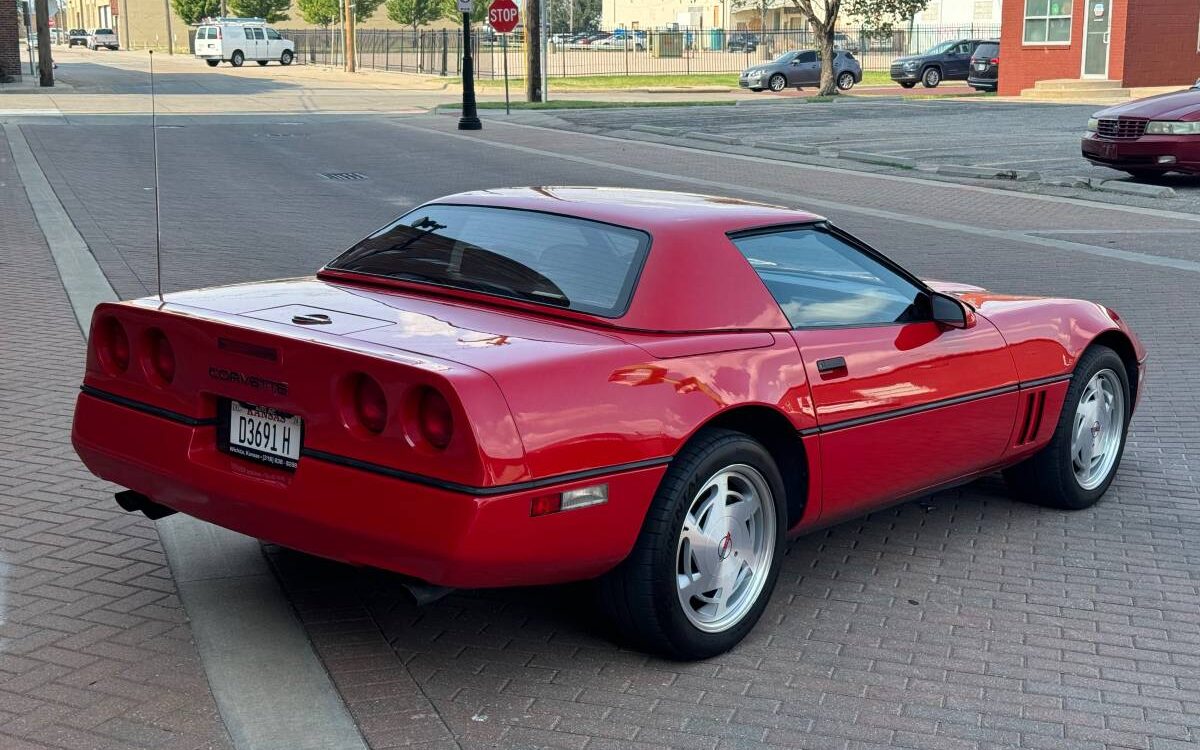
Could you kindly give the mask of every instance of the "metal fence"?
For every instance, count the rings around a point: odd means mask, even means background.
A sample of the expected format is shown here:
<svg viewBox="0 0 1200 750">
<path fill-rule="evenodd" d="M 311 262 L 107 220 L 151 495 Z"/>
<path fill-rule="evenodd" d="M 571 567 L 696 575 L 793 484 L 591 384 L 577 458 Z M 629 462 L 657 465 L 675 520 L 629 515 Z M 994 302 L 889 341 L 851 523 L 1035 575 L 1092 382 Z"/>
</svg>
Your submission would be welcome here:
<svg viewBox="0 0 1200 750">
<path fill-rule="evenodd" d="M 814 35 L 808 30 L 767 31 L 675 28 L 662 30 L 634 31 L 622 30 L 609 36 L 586 40 L 556 35 L 548 46 L 546 69 L 548 77 L 611 75 L 687 75 L 701 73 L 736 73 L 756 62 L 772 59 L 788 50 L 817 47 Z M 431 31 L 356 29 L 359 68 L 457 77 L 461 72 L 462 34 L 451 30 Z M 941 42 L 956 39 L 998 39 L 999 24 L 905 28 L 881 38 L 861 29 L 842 29 L 835 33 L 835 46 L 849 51 L 861 61 L 864 70 L 886 71 L 895 57 L 927 50 Z M 282 30 L 283 35 L 296 43 L 297 60 L 302 63 L 341 66 L 345 57 L 340 29 L 318 29 Z M 502 77 L 505 51 L 500 36 L 482 30 L 472 35 L 476 74 L 483 79 Z M 525 70 L 525 39 L 519 34 L 512 34 L 507 45 L 509 74 L 519 78 Z"/>
</svg>

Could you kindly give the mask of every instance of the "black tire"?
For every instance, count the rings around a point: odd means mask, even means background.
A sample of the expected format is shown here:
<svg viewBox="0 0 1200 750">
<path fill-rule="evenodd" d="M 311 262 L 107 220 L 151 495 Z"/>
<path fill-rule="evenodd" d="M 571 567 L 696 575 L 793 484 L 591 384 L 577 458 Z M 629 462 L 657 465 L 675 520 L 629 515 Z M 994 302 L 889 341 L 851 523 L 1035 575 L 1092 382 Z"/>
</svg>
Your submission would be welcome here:
<svg viewBox="0 0 1200 750">
<path fill-rule="evenodd" d="M 739 643 L 753 627 L 767 605 L 781 567 L 787 521 L 784 482 L 769 452 L 759 443 L 743 433 L 722 429 L 706 429 L 697 434 L 672 462 L 650 506 L 630 556 L 600 581 L 602 607 L 611 615 L 620 634 L 636 646 L 678 660 L 704 659 L 722 653 Z M 754 468 L 768 486 L 775 515 L 773 555 L 761 590 L 740 618 L 720 632 L 705 632 L 694 625 L 685 613 L 677 589 L 677 565 L 681 532 L 687 511 L 700 490 L 717 473 L 736 464 Z"/>
<path fill-rule="evenodd" d="M 280 58 L 280 64 L 284 66 L 288 66 L 293 62 L 294 58 L 294 53 L 290 50 L 284 50 Z"/>
<path fill-rule="evenodd" d="M 230 60 L 230 64 L 234 67 L 241 67 L 245 60 L 243 52 L 239 50 L 235 50 L 232 54 Z"/>
<path fill-rule="evenodd" d="M 942 75 L 939 68 L 932 66 L 925 69 L 922 74 L 922 85 L 927 88 L 936 88 L 940 83 L 942 79 Z"/>
<path fill-rule="evenodd" d="M 915 88 L 916 82 L 900 82 L 901 86 L 906 89 L 910 89 Z"/>
<path fill-rule="evenodd" d="M 1160 178 L 1164 175 L 1164 171 L 1139 169 L 1124 169 L 1124 171 L 1136 180 L 1155 180 Z"/>
<path fill-rule="evenodd" d="M 1055 430 L 1050 442 L 1036 454 L 1003 472 L 1011 490 L 1018 499 L 1049 507 L 1070 510 L 1086 509 L 1096 503 L 1109 487 L 1119 467 L 1125 446 L 1132 405 L 1128 374 L 1125 364 L 1119 355 L 1108 347 L 1096 345 L 1089 348 L 1077 362 Z M 1087 490 L 1080 483 L 1072 467 L 1071 438 L 1078 406 L 1086 386 L 1093 377 L 1105 370 L 1113 372 L 1120 384 L 1123 410 L 1121 430 L 1116 459 L 1099 485 Z"/>
<path fill-rule="evenodd" d="M 780 73 L 776 73 L 771 75 L 768 81 L 768 88 L 774 92 L 781 92 L 786 88 L 787 84 L 786 77 Z"/>
<path fill-rule="evenodd" d="M 255 62 L 261 66 L 265 66 L 268 64 L 268 60 L 259 60 Z"/>
<path fill-rule="evenodd" d="M 216 67 L 218 66 L 220 61 L 218 60 L 205 60 L 206 64 L 210 67 Z"/>
<path fill-rule="evenodd" d="M 848 71 L 844 71 L 837 76 L 837 86 L 839 90 L 846 91 L 852 89 L 856 82 L 855 79 L 854 74 Z"/>
<path fill-rule="evenodd" d="M 762 92 L 764 89 L 760 87 L 756 88 L 750 88 L 749 90 L 753 92 Z"/>
</svg>

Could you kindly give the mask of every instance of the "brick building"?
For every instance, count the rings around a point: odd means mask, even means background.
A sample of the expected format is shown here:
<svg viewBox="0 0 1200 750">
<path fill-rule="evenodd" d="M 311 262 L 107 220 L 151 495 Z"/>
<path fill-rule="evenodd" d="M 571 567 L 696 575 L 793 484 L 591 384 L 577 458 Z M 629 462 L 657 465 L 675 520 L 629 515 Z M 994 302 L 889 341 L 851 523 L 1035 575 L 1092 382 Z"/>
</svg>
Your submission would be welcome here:
<svg viewBox="0 0 1200 750">
<path fill-rule="evenodd" d="M 9 0 L 0 0 L 0 82 L 21 76 L 21 65 L 18 38 L 19 16 L 16 3 Z"/>
<path fill-rule="evenodd" d="M 1091 79 L 1117 81 L 1124 87 L 1162 86 L 1191 83 L 1200 77 L 1200 0 L 1005 0 L 1002 12 L 1002 37 L 999 94 L 1016 96 L 1042 79 Z"/>
</svg>

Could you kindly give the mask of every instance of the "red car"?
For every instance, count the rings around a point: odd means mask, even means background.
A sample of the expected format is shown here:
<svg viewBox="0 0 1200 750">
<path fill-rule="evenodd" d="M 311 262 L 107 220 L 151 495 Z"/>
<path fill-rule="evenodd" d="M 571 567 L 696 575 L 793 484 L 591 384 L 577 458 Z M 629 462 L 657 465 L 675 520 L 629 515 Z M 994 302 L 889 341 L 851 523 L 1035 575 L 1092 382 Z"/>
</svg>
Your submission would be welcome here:
<svg viewBox="0 0 1200 750">
<path fill-rule="evenodd" d="M 1097 113 L 1088 121 L 1087 132 L 1082 140 L 1082 156 L 1092 163 L 1127 172 L 1136 178 L 1154 177 L 1172 171 L 1200 175 L 1200 80 L 1196 86 L 1185 91 L 1151 97 L 1107 108 Z"/>
<path fill-rule="evenodd" d="M 710 657 L 738 643 L 762 613 L 780 568 L 785 538 L 1002 469 L 1021 497 L 1057 508 L 1085 508 L 1098 500 L 1113 479 L 1145 373 L 1145 350 L 1117 313 L 1093 302 L 993 294 L 976 287 L 924 281 L 816 215 L 733 199 L 605 188 L 530 188 L 464 193 L 423 205 L 355 245 L 311 277 L 206 289 L 97 307 L 73 430 L 74 447 L 93 473 L 130 489 L 117 495 L 123 507 L 155 517 L 177 511 L 314 555 L 396 571 L 421 585 L 488 588 L 600 578 L 607 608 L 634 643 L 676 658 Z"/>
</svg>

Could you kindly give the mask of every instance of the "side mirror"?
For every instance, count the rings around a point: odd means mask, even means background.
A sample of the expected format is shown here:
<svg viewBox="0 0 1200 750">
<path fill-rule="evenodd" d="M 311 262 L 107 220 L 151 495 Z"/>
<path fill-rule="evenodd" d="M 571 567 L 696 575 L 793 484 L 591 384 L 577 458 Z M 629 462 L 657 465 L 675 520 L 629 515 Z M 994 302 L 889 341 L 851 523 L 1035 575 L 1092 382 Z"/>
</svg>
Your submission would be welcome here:
<svg viewBox="0 0 1200 750">
<path fill-rule="evenodd" d="M 933 292 L 930 297 L 931 313 L 932 319 L 938 323 L 953 328 L 966 329 L 974 326 L 976 322 L 975 314 L 967 305 L 958 299 L 949 295 L 937 292 Z"/>
</svg>

